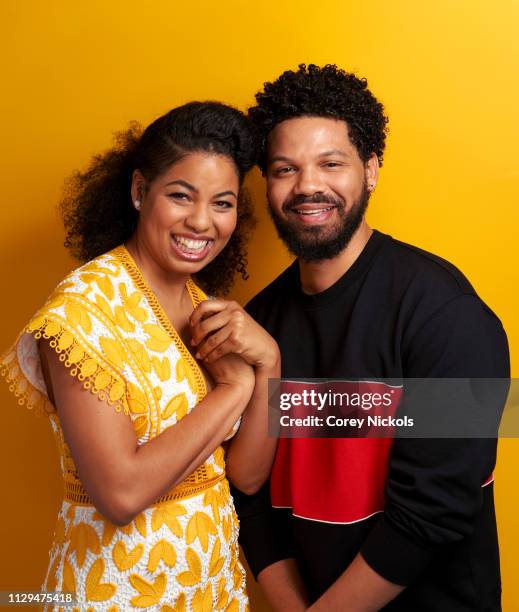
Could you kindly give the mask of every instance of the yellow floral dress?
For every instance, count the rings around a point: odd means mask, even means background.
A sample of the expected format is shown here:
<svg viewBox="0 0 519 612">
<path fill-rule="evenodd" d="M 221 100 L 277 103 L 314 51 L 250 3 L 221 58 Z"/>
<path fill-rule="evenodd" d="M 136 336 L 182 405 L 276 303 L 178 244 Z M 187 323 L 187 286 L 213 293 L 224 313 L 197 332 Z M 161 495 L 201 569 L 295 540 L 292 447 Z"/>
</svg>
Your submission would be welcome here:
<svg viewBox="0 0 519 612">
<path fill-rule="evenodd" d="M 48 414 L 57 441 L 65 487 L 63 503 L 58 516 L 48 570 L 42 590 L 74 593 L 81 610 L 120 612 L 135 609 L 165 612 L 181 611 L 248 610 L 244 571 L 238 559 L 238 523 L 225 474 L 223 449 L 219 447 L 194 473 L 123 527 L 115 526 L 95 509 L 81 483 L 54 408 L 48 399 L 39 359 L 38 338 L 47 338 L 72 376 L 118 411 L 123 411 L 131 419 L 139 444 L 143 444 L 184 418 L 206 394 L 205 382 L 200 369 L 172 326 L 125 247 L 121 246 L 79 267 L 60 283 L 45 305 L 37 312 L 11 349 L 0 361 L 0 368 L 21 403 L 40 414 Z M 207 296 L 190 280 L 186 285 L 195 307 Z"/>
</svg>

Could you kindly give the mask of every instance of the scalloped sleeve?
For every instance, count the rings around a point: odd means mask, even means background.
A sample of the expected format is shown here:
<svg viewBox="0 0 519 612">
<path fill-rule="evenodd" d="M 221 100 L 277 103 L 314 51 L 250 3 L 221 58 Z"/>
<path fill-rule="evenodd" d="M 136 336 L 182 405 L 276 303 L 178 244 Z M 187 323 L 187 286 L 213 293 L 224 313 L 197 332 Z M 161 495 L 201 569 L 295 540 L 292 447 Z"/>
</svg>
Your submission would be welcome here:
<svg viewBox="0 0 519 612">
<path fill-rule="evenodd" d="M 15 343 L 0 359 L 0 372 L 7 382 L 11 391 L 18 397 L 18 403 L 40 414 L 52 414 L 56 410 L 49 400 L 42 372 L 38 343 L 40 338 L 47 339 L 70 374 L 82 383 L 84 387 L 115 408 L 129 414 L 124 373 L 128 357 L 116 327 L 99 307 L 80 294 L 59 293 L 54 295 L 34 316 L 18 337 Z"/>
</svg>

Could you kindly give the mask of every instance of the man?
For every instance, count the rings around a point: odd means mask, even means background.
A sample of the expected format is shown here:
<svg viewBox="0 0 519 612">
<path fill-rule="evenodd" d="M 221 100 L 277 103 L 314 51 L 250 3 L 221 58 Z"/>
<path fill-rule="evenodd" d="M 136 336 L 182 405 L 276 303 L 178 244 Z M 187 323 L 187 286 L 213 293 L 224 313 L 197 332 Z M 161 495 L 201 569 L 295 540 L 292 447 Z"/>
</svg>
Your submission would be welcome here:
<svg viewBox="0 0 519 612">
<path fill-rule="evenodd" d="M 382 106 L 368 90 L 366 81 L 332 66 L 300 66 L 299 70 L 286 72 L 256 95 L 257 104 L 248 111 L 262 142 L 261 168 L 265 176 L 271 216 L 281 238 L 297 260 L 248 304 L 247 310 L 277 341 L 281 350 L 283 378 L 508 378 L 509 361 L 506 337 L 499 320 L 479 298 L 465 277 L 447 261 L 370 228 L 364 215 L 383 160 L 387 119 Z M 305 609 L 310 601 L 312 610 L 354 610 L 459 611 L 500 609 L 500 576 L 492 481 L 496 450 L 496 439 L 393 439 L 281 439 L 269 485 L 252 496 L 234 491 L 241 522 L 241 542 L 249 563 L 275 611 Z"/>
</svg>

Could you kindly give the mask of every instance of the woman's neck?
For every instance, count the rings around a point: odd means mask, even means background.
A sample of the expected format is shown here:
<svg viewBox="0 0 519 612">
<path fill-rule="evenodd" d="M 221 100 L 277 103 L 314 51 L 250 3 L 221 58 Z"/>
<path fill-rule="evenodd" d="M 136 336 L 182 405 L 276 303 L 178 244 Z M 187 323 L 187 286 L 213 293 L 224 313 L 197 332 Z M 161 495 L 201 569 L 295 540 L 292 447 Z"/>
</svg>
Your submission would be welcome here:
<svg viewBox="0 0 519 612">
<path fill-rule="evenodd" d="M 189 302 L 190 300 L 189 296 L 185 288 L 186 283 L 189 279 L 189 275 L 172 274 L 167 272 L 157 263 L 144 244 L 134 235 L 125 245 L 148 285 L 166 311 L 166 312 L 182 310 L 186 303 L 186 297 Z"/>
</svg>

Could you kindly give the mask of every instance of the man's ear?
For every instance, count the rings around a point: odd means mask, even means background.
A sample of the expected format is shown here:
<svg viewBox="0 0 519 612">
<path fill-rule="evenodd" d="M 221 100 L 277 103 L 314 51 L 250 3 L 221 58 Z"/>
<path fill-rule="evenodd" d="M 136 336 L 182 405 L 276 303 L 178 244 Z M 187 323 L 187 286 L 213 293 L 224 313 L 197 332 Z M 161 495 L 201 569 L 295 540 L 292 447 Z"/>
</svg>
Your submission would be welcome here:
<svg viewBox="0 0 519 612">
<path fill-rule="evenodd" d="M 365 164 L 365 170 L 366 182 L 368 191 L 372 192 L 375 188 L 378 182 L 379 164 L 378 156 L 373 152 L 369 159 Z"/>
<path fill-rule="evenodd" d="M 134 206 L 138 209 L 144 197 L 146 189 L 146 181 L 140 170 L 136 169 L 133 173 L 132 178 L 131 191 L 131 195 Z M 139 202 L 139 206 L 136 206 L 135 202 Z"/>
</svg>

